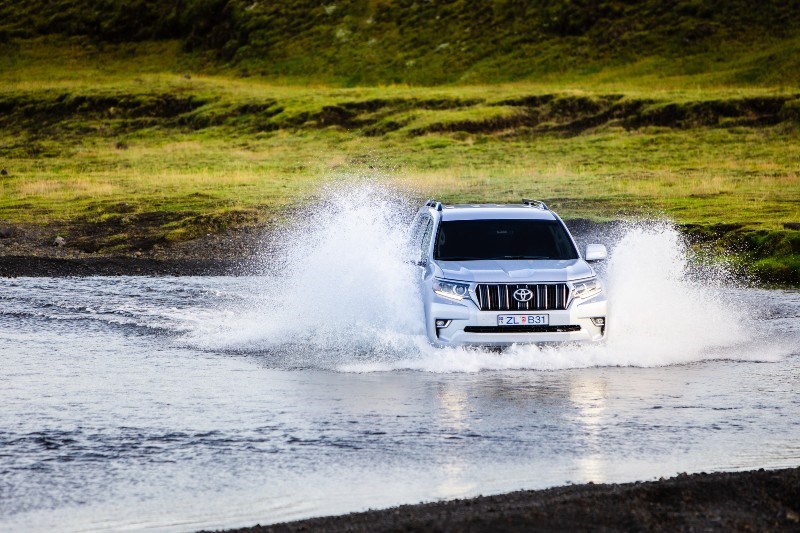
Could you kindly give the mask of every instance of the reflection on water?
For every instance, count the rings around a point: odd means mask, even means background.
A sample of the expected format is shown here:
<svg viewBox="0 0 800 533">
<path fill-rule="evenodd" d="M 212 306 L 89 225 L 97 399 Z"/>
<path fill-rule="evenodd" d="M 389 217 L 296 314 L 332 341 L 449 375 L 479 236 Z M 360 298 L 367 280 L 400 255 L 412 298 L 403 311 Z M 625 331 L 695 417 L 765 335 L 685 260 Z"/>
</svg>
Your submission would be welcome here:
<svg viewBox="0 0 800 533">
<path fill-rule="evenodd" d="M 587 479 L 597 483 L 606 482 L 606 467 L 601 454 L 601 447 L 603 446 L 602 429 L 608 425 L 607 414 L 607 382 L 604 378 L 577 377 L 571 382 L 570 393 L 570 400 L 578 412 L 574 421 L 581 426 L 586 437 L 586 451 L 576 462 L 582 479 Z"/>
<path fill-rule="evenodd" d="M 438 426 L 451 433 L 446 439 L 474 438 L 479 436 L 471 431 L 470 425 L 472 408 L 469 403 L 469 398 L 466 391 L 452 383 L 443 382 L 437 385 L 438 414 Z M 435 488 L 442 498 L 450 499 L 462 497 L 474 493 L 478 486 L 477 480 L 469 476 L 466 460 L 458 454 L 449 453 L 449 446 L 442 446 L 439 467 L 442 479 Z"/>
<path fill-rule="evenodd" d="M 441 427 L 452 429 L 455 432 L 460 432 L 468 429 L 469 418 L 468 413 L 469 407 L 468 403 L 469 399 L 463 389 L 457 388 L 451 383 L 438 383 L 437 390 L 438 388 L 437 398 L 440 409 L 439 410 Z"/>
</svg>

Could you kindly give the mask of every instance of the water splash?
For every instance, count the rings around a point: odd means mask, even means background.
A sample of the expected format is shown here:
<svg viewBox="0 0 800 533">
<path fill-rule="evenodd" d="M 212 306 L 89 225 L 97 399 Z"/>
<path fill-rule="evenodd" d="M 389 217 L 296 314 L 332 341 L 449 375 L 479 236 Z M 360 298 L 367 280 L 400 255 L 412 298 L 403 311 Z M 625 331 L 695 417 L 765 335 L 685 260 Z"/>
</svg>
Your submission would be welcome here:
<svg viewBox="0 0 800 533">
<path fill-rule="evenodd" d="M 741 326 L 748 323 L 738 303 L 727 272 L 721 268 L 693 269 L 688 248 L 682 236 L 672 224 L 661 222 L 653 224 L 629 226 L 613 249 L 607 272 L 608 291 L 613 302 L 610 319 L 613 324 L 608 342 L 608 349 L 625 364 L 658 364 L 664 361 L 675 362 L 687 362 L 715 354 L 716 350 L 739 345 L 749 340 L 748 330 Z"/>
<path fill-rule="evenodd" d="M 434 349 L 427 343 L 422 325 L 422 307 L 417 287 L 418 271 L 405 261 L 409 219 L 415 204 L 398 193 L 374 185 L 364 184 L 327 192 L 325 203 L 308 207 L 299 223 L 286 230 L 265 263 L 265 275 L 257 280 L 247 307 L 228 313 L 224 319 L 197 329 L 189 341 L 205 348 L 259 354 L 272 366 L 300 368 L 332 368 L 340 371 L 361 372 L 407 369 L 437 372 L 471 372 L 483 370 L 522 369 L 546 370 L 600 366 L 659 366 L 713 359 L 774 361 L 791 352 L 789 348 L 771 343 L 769 349 L 757 341 L 768 333 L 754 329 L 737 298 L 742 292 L 731 287 L 727 273 L 721 269 L 693 267 L 688 247 L 679 231 L 668 222 L 634 223 L 619 227 L 606 237 L 612 253 L 603 273 L 610 301 L 609 336 L 602 344 L 549 346 L 517 345 L 500 352 L 471 348 Z"/>
<path fill-rule="evenodd" d="M 295 225 L 278 236 L 278 241 L 262 259 L 265 274 L 253 288 L 256 298 L 249 303 L 249 308 L 231 313 L 220 322 L 196 331 L 192 339 L 206 348 L 277 353 L 284 362 L 294 366 L 327 366 L 341 362 L 342 358 L 375 360 L 396 358 L 396 354 L 416 350 L 425 345 L 423 324 L 420 320 L 422 309 L 416 282 L 417 268 L 405 261 L 408 238 L 409 214 L 403 197 L 386 189 L 364 184 L 346 189 L 327 191 L 322 202 L 304 209 Z"/>
</svg>

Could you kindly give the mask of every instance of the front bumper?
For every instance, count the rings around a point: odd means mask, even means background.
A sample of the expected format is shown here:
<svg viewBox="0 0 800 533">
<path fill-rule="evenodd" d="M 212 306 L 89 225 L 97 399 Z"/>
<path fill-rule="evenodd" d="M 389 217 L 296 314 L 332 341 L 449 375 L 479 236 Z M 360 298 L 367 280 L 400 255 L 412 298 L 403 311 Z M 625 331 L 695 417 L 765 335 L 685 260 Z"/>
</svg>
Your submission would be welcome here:
<svg viewBox="0 0 800 533">
<path fill-rule="evenodd" d="M 513 344 L 528 343 L 598 342 L 605 338 L 607 323 L 601 326 L 594 323 L 591 318 L 606 318 L 608 305 L 604 292 L 587 299 L 573 299 L 565 310 L 522 311 L 481 311 L 472 300 L 452 301 L 444 298 L 436 297 L 429 301 L 426 315 L 428 339 L 436 346 L 508 346 Z M 545 328 L 529 328 L 537 331 L 521 331 L 512 327 L 497 331 L 497 315 L 524 314 L 545 314 L 549 316 L 549 325 Z M 436 327 L 436 320 L 443 320 L 447 323 L 446 327 Z"/>
</svg>

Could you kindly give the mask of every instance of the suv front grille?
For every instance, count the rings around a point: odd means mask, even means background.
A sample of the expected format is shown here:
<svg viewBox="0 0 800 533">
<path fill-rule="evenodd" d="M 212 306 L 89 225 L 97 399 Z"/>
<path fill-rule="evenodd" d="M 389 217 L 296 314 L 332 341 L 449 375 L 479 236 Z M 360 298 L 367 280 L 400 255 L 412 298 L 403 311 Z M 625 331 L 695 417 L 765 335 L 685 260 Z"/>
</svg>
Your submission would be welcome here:
<svg viewBox="0 0 800 533">
<path fill-rule="evenodd" d="M 557 284 L 478 284 L 475 290 L 479 307 L 482 311 L 506 311 L 529 310 L 561 310 L 566 309 L 569 296 L 569 287 L 564 283 Z M 515 299 L 513 295 L 518 289 L 528 289 L 532 294 L 531 300 L 525 302 L 521 302 Z"/>
</svg>

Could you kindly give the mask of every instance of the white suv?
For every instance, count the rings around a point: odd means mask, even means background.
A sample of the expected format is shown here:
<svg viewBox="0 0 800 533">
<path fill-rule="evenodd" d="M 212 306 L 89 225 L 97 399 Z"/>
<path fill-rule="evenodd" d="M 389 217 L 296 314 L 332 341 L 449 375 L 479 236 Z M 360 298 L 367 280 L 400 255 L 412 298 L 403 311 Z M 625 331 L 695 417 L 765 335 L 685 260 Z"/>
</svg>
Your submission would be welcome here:
<svg viewBox="0 0 800 533">
<path fill-rule="evenodd" d="M 602 286 L 589 262 L 606 259 L 607 253 L 604 244 L 587 245 L 585 256 L 581 258 L 574 241 L 561 219 L 541 201 L 525 200 L 520 205 L 444 205 L 431 199 L 419 210 L 412 227 L 412 259 L 422 269 L 422 287 L 427 335 L 432 344 L 439 346 L 468 345 L 503 346 L 519 343 L 541 343 L 603 340 L 606 332 L 607 303 Z"/>
</svg>

